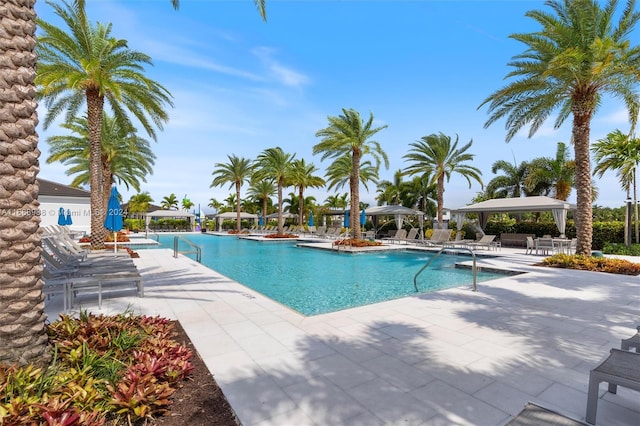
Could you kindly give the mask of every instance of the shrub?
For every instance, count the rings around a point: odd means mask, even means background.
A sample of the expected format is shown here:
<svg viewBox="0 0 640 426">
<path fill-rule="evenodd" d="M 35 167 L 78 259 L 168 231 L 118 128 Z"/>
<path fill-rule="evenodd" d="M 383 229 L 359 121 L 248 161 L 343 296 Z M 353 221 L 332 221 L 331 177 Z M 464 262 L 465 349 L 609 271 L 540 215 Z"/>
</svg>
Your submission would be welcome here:
<svg viewBox="0 0 640 426">
<path fill-rule="evenodd" d="M 624 244 L 614 243 L 610 243 L 606 242 L 603 247 L 603 253 L 609 254 L 613 254 L 635 256 L 640 256 L 640 244 L 631 244 L 630 248 Z"/>
<path fill-rule="evenodd" d="M 621 259 L 615 259 L 600 257 L 592 257 L 581 255 L 556 254 L 543 260 L 542 264 L 545 266 L 592 271 L 629 275 L 640 275 L 640 264 Z"/>
<path fill-rule="evenodd" d="M 0 365 L 0 424 L 15 425 L 21 424 L 92 425 L 104 425 L 107 420 L 116 424 L 128 424 L 165 413 L 177 383 L 187 378 L 193 368 L 189 361 L 192 355 L 190 351 L 171 339 L 173 326 L 169 320 L 157 317 L 137 316 L 127 313 L 115 316 L 96 316 L 83 313 L 77 319 L 64 315 L 47 327 L 54 357 L 54 363 L 44 370 L 33 366 L 20 367 Z"/>
</svg>

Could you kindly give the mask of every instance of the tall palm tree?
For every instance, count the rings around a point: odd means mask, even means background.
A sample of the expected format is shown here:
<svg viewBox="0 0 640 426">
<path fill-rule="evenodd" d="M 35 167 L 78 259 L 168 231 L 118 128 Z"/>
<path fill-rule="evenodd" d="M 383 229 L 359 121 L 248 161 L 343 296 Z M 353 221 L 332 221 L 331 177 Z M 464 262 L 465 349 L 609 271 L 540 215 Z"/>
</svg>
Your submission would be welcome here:
<svg viewBox="0 0 640 426">
<path fill-rule="evenodd" d="M 0 145 L 3 151 L 3 158 L 13 157 L 11 173 L 3 173 L 0 177 L 0 203 L 5 209 L 0 217 L 0 250 L 3 254 L 0 278 L 0 342 L 0 363 L 45 363 L 50 360 L 45 325 L 44 299 L 41 291 L 43 284 L 41 279 L 42 265 L 40 260 L 41 244 L 39 230 L 40 216 L 28 215 L 23 212 L 35 212 L 39 210 L 38 197 L 39 186 L 36 178 L 39 168 L 36 126 L 38 122 L 35 97 L 35 74 L 37 57 L 34 50 L 36 44 L 34 0 L 5 0 L 2 4 L 2 18 L 0 22 L 0 43 L 2 47 L 2 71 L 0 75 L 0 85 L 5 93 L 0 104 Z"/>
<path fill-rule="evenodd" d="M 577 200 L 576 225 L 578 254 L 590 254 L 592 241 L 592 196 L 590 154 L 590 124 L 604 94 L 610 94 L 622 100 L 628 109 L 631 123 L 635 125 L 640 104 L 638 92 L 638 70 L 640 66 L 640 47 L 632 45 L 630 36 L 640 16 L 635 6 L 635 0 L 627 0 L 623 9 L 618 11 L 618 0 L 608 0 L 603 8 L 597 0 L 547 0 L 552 13 L 535 9 L 525 14 L 540 24 L 541 29 L 533 33 L 514 34 L 510 37 L 526 45 L 524 53 L 515 56 L 509 64 L 513 69 L 507 76 L 517 78 L 489 96 L 480 106 L 488 104 L 490 116 L 484 127 L 506 117 L 507 141 L 511 140 L 521 128 L 530 125 L 529 136 L 533 136 L 551 114 L 556 113 L 555 127 L 559 128 L 569 116 L 573 116 L 572 137 L 575 152 Z"/>
<path fill-rule="evenodd" d="M 103 205 L 107 204 L 112 183 L 124 184 L 128 190 L 132 186 L 136 191 L 140 191 L 140 181 L 146 182 L 146 174 L 152 174 L 152 169 L 156 157 L 151 149 L 149 141 L 138 136 L 133 128 L 106 114 L 103 114 L 101 136 L 101 164 Z M 71 166 L 66 172 L 67 175 L 76 175 L 70 186 L 78 186 L 90 184 L 91 177 L 90 166 L 89 132 L 87 118 L 73 118 L 70 123 L 62 123 L 61 127 L 70 131 L 70 134 L 50 137 L 46 139 L 50 147 L 50 154 L 46 161 L 48 163 L 59 162 Z"/>
<path fill-rule="evenodd" d="M 268 213 L 268 206 L 272 196 L 278 191 L 276 187 L 271 179 L 264 179 L 255 182 L 251 184 L 247 191 L 248 195 L 262 203 L 262 214 L 266 221 L 266 216 Z"/>
<path fill-rule="evenodd" d="M 230 183 L 230 188 L 235 186 L 235 191 L 236 211 L 237 215 L 236 220 L 236 228 L 239 233 L 241 229 L 241 188 L 243 183 L 250 180 L 255 168 L 254 162 L 250 159 L 232 155 L 228 155 L 229 163 L 215 163 L 215 168 L 212 174 L 214 177 L 210 187 L 222 186 Z"/>
<path fill-rule="evenodd" d="M 529 167 L 529 162 L 523 161 L 518 165 L 514 160 L 513 164 L 503 160 L 494 161 L 491 171 L 496 175 L 499 171 L 503 173 L 490 180 L 486 187 L 486 193 L 492 198 L 518 198 L 527 193 L 525 183 Z"/>
<path fill-rule="evenodd" d="M 640 138 L 632 138 L 618 130 L 616 130 L 608 134 L 606 138 L 598 140 L 592 147 L 596 164 L 593 174 L 602 177 L 606 171 L 615 170 L 619 179 L 621 186 L 627 193 L 627 198 L 630 198 L 629 192 L 633 186 L 633 190 L 635 225 L 635 234 L 636 242 L 640 241 L 638 218 L 637 189 L 637 169 L 640 162 Z"/>
<path fill-rule="evenodd" d="M 376 171 L 378 170 L 381 162 L 388 168 L 389 162 L 387 155 L 382 149 L 379 142 L 370 139 L 376 134 L 388 126 L 373 127 L 374 116 L 371 112 L 369 119 L 365 122 L 356 110 L 342 108 L 342 115 L 328 117 L 329 126 L 316 132 L 316 137 L 322 138 L 320 142 L 313 147 L 313 155 L 322 153 L 322 160 L 333 157 L 337 161 L 344 161 L 345 155 L 351 159 L 351 172 L 349 179 L 351 202 L 350 212 L 357 212 L 360 200 L 359 187 L 361 181 L 360 168 L 363 158 L 370 155 L 374 158 Z M 357 220 L 351 220 L 351 231 L 354 239 L 361 239 L 361 229 Z"/>
<path fill-rule="evenodd" d="M 320 176 L 314 174 L 319 170 L 313 163 L 306 163 L 304 159 L 298 159 L 293 161 L 292 166 L 292 172 L 290 181 L 293 186 L 298 189 L 298 199 L 299 203 L 298 212 L 298 225 L 303 225 L 303 214 L 307 213 L 304 208 L 305 199 L 304 194 L 305 189 L 310 188 L 318 188 L 325 185 L 325 180 Z"/>
<path fill-rule="evenodd" d="M 284 224 L 282 213 L 283 193 L 283 188 L 289 185 L 290 180 L 292 176 L 292 166 L 291 162 L 294 160 L 295 154 L 286 153 L 279 147 L 265 149 L 258 157 L 257 160 L 258 167 L 254 178 L 260 180 L 267 179 L 271 179 L 275 182 L 277 189 L 277 196 L 278 230 L 278 234 L 283 234 Z"/>
<path fill-rule="evenodd" d="M 457 148 L 459 140 L 458 134 L 454 143 L 450 137 L 440 133 L 422 137 L 419 141 L 409 144 L 412 148 L 403 158 L 412 163 L 404 170 L 408 175 L 425 174 L 431 177 L 428 182 L 437 184 L 437 219 L 439 224 L 443 224 L 444 192 L 444 183 L 449 181 L 452 174 L 456 173 L 466 179 L 471 189 L 471 179 L 475 180 L 482 185 L 481 172 L 478 168 L 465 163 L 472 162 L 475 155 L 465 152 L 472 146 L 472 140 L 460 148 Z"/>
<path fill-rule="evenodd" d="M 169 210 L 177 210 L 179 205 L 177 197 L 175 193 L 172 193 L 168 196 L 164 196 L 160 204 L 162 209 Z"/>
<path fill-rule="evenodd" d="M 131 197 L 128 203 L 128 209 L 129 213 L 144 213 L 148 211 L 149 206 L 153 201 L 152 197 L 150 196 L 149 192 L 145 191 L 146 192 L 139 193 Z"/>
<path fill-rule="evenodd" d="M 560 200 L 566 201 L 570 194 L 575 182 L 575 161 L 569 158 L 569 153 L 567 147 L 562 141 L 558 143 L 555 158 L 551 158 L 543 157 L 534 159 L 530 162 L 527 175 L 525 179 L 526 186 L 529 188 L 544 186 L 553 188 L 553 197 Z"/>
<path fill-rule="evenodd" d="M 67 122 L 78 113 L 81 107 L 86 104 L 90 141 L 91 199 L 91 243 L 95 248 L 103 245 L 105 235 L 103 223 L 105 213 L 101 183 L 101 136 L 103 111 L 106 103 L 117 120 L 132 127 L 127 112 L 133 114 L 149 136 L 156 139 L 155 127 L 160 128 L 169 119 L 164 105 L 172 105 L 170 93 L 158 83 L 144 75 L 144 66 L 152 64 L 150 57 L 142 53 L 129 49 L 126 40 L 117 39 L 111 36 L 111 24 L 90 23 L 84 11 L 84 1 L 78 1 L 71 4 L 63 0 L 60 4 L 47 2 L 66 25 L 68 32 L 42 20 L 36 20 L 42 31 L 38 38 L 37 52 L 39 56 L 36 82 L 39 88 L 39 94 L 47 108 L 47 114 L 43 123 L 46 130 L 56 117 L 65 112 Z"/>
</svg>

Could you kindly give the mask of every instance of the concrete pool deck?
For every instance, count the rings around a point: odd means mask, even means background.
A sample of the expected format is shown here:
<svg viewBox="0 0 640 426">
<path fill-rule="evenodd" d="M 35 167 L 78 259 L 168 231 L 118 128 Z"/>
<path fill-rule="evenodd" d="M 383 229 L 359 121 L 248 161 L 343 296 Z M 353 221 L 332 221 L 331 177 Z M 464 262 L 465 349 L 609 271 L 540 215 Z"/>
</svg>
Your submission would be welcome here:
<svg viewBox="0 0 640 426">
<path fill-rule="evenodd" d="M 523 256 L 524 250 L 503 249 L 489 254 L 500 256 L 478 260 L 481 266 L 522 270 L 529 272 L 478 284 L 478 293 L 465 287 L 414 296 L 307 318 L 182 255 L 175 259 L 169 249 L 140 250 L 135 262 L 145 281 L 145 298 L 135 298 L 133 290 L 106 296 L 101 310 L 97 306 L 97 297 L 81 299 L 81 308 L 99 314 L 119 313 L 128 308 L 139 314 L 158 315 L 180 321 L 244 425 L 504 425 L 530 401 L 584 421 L 589 372 L 640 325 L 640 278 L 636 277 L 535 267 L 530 265 L 543 257 Z M 604 383 L 600 388 L 597 419 L 601 425 L 637 425 L 640 418 L 640 393 L 620 387 L 617 394 L 606 393 Z M 53 298 L 45 306 L 51 322 L 62 309 L 60 298 Z"/>
</svg>

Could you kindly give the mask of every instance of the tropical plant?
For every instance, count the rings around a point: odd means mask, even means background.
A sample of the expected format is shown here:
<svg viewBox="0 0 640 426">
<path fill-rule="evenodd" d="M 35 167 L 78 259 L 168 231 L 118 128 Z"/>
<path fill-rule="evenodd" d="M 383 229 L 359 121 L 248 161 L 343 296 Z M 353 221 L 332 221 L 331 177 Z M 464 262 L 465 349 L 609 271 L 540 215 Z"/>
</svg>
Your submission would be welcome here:
<svg viewBox="0 0 640 426">
<path fill-rule="evenodd" d="M 150 204 L 153 200 L 149 193 L 145 191 L 146 192 L 139 193 L 131 197 L 128 203 L 128 211 L 131 213 L 143 213 L 147 212 Z"/>
<path fill-rule="evenodd" d="M 524 44 L 527 49 L 508 64 L 513 68 L 507 77 L 516 79 L 483 100 L 481 106 L 488 105 L 490 117 L 484 127 L 506 117 L 507 141 L 511 140 L 521 128 L 530 125 L 529 137 L 533 136 L 552 113 L 558 113 L 553 127 L 559 128 L 569 116 L 573 116 L 572 139 L 575 149 L 577 202 L 577 253 L 587 255 L 591 253 L 592 235 L 592 195 L 590 153 L 590 128 L 592 117 L 597 111 L 604 94 L 610 94 L 622 100 L 628 109 L 631 123 L 635 126 L 640 105 L 638 93 L 638 70 L 640 66 L 640 46 L 632 46 L 630 36 L 640 17 L 633 0 L 627 0 L 624 8 L 618 12 L 618 0 L 609 0 L 602 8 L 598 0 L 549 0 L 545 3 L 553 13 L 539 10 L 531 10 L 525 14 L 540 24 L 541 29 L 532 33 L 512 34 L 512 38 Z"/>
<path fill-rule="evenodd" d="M 556 154 L 555 158 L 542 157 L 531 160 L 529 166 L 529 170 L 525 179 L 525 184 L 527 188 L 545 187 L 552 188 L 553 197 L 560 200 L 566 201 L 569 196 L 574 185 L 575 177 L 575 161 L 569 158 L 569 153 L 566 145 L 562 142 L 558 142 Z"/>
<path fill-rule="evenodd" d="M 167 210 L 177 210 L 179 205 L 177 197 L 175 193 L 172 193 L 168 196 L 163 197 L 162 201 L 161 202 L 161 208 Z"/>
<path fill-rule="evenodd" d="M 444 194 L 444 181 L 449 181 L 452 174 L 457 173 L 466 179 L 471 189 L 471 178 L 482 184 L 481 172 L 478 168 L 465 163 L 473 161 L 474 155 L 466 152 L 472 145 L 472 141 L 458 149 L 458 135 L 452 145 L 452 138 L 440 133 L 422 137 L 419 141 L 409 144 L 412 148 L 403 158 L 412 163 L 404 170 L 408 175 L 422 174 L 430 176 L 429 182 L 437 184 L 437 219 L 439 224 L 443 224 Z"/>
<path fill-rule="evenodd" d="M 292 176 L 292 166 L 291 162 L 294 160 L 295 154 L 286 153 L 279 147 L 265 149 L 257 158 L 257 169 L 254 178 L 259 180 L 270 179 L 275 182 L 277 189 L 278 236 L 284 234 L 284 223 L 282 213 L 283 193 L 283 188 L 289 185 L 290 180 Z"/>
<path fill-rule="evenodd" d="M 271 201 L 271 197 L 276 193 L 277 189 L 272 180 L 268 179 L 265 179 L 252 183 L 247 192 L 249 196 L 259 201 L 262 205 L 261 212 L 266 221 L 266 216 L 269 212 L 268 208 Z"/>
<path fill-rule="evenodd" d="M 390 167 L 387 155 L 382 149 L 378 141 L 370 139 L 376 134 L 388 126 L 373 127 L 374 115 L 370 113 L 369 119 L 365 122 L 356 110 L 342 108 L 342 115 L 328 117 L 328 126 L 316 132 L 316 137 L 322 138 L 320 142 L 313 147 L 313 154 L 322 154 L 321 160 L 334 157 L 334 163 L 327 170 L 327 180 L 330 184 L 329 189 L 339 181 L 338 172 L 349 170 L 344 166 L 345 157 L 351 158 L 351 163 L 349 179 L 351 209 L 352 213 L 358 211 L 360 197 L 359 186 L 362 180 L 361 175 L 361 164 L 366 156 L 372 156 L 375 162 L 376 178 L 381 162 L 386 168 Z M 361 229 L 357 221 L 351 221 L 351 231 L 354 239 L 361 239 Z"/>
<path fill-rule="evenodd" d="M 34 80 L 37 57 L 33 49 L 36 44 L 34 0 L 8 0 L 2 2 L 2 18 L 0 22 L 0 44 L 2 48 L 2 70 L 0 74 L 0 84 L 3 93 L 0 105 L 0 143 L 4 166 L 11 164 L 10 171 L 2 173 L 0 180 L 0 203 L 3 209 L 0 219 L 0 231 L 4 236 L 0 240 L 2 271 L 0 275 L 0 297 L 3 307 L 0 311 L 0 362 L 25 364 L 33 362 L 46 363 L 52 358 L 47 350 L 46 317 L 41 289 L 43 285 L 41 278 L 42 266 L 40 260 L 41 242 L 39 228 L 40 219 L 38 215 L 24 213 L 39 211 L 37 174 L 39 169 L 36 126 L 38 122 Z"/>
<path fill-rule="evenodd" d="M 325 202 L 325 206 L 331 209 L 345 209 L 349 204 L 348 199 L 349 193 L 345 193 L 343 194 L 336 194 L 328 196 Z"/>
<path fill-rule="evenodd" d="M 187 194 L 186 193 L 182 200 L 181 205 L 182 203 L 182 209 L 186 211 L 187 211 L 190 209 L 194 206 L 194 204 L 187 196 Z"/>
<path fill-rule="evenodd" d="M 606 171 L 615 170 L 622 188 L 627 191 L 627 198 L 630 198 L 629 194 L 632 186 L 633 188 L 633 198 L 635 222 L 635 235 L 636 241 L 639 241 L 639 228 L 637 194 L 637 168 L 640 163 L 640 138 L 632 138 L 618 130 L 616 130 L 608 134 L 606 138 L 597 141 L 592 148 L 596 165 L 594 169 L 594 175 L 602 177 Z"/>
<path fill-rule="evenodd" d="M 402 195 L 402 180 L 403 174 L 402 170 L 399 170 L 394 173 L 394 182 L 384 180 L 377 182 L 377 191 L 379 195 L 375 197 L 378 201 L 378 205 L 397 205 L 401 203 Z"/>
<path fill-rule="evenodd" d="M 229 163 L 216 163 L 215 168 L 212 174 L 214 177 L 210 187 L 222 186 L 230 183 L 230 188 L 235 187 L 236 207 L 236 229 L 239 233 L 241 229 L 241 188 L 243 183 L 250 180 L 255 168 L 252 160 L 247 158 L 239 157 L 232 155 L 228 155 Z"/>
<path fill-rule="evenodd" d="M 112 24 L 90 23 L 84 9 L 84 1 L 77 1 L 72 4 L 62 0 L 61 4 L 47 2 L 66 25 L 68 32 L 42 20 L 36 20 L 42 31 L 38 38 L 37 52 L 39 56 L 36 83 L 47 111 L 43 124 L 45 129 L 64 111 L 67 123 L 77 115 L 81 107 L 86 104 L 90 144 L 91 232 L 91 243 L 93 247 L 102 247 L 105 238 L 104 219 L 105 212 L 101 182 L 101 142 L 102 120 L 105 103 L 109 105 L 115 119 L 132 127 L 127 111 L 134 115 L 149 136 L 156 140 L 155 126 L 162 130 L 162 124 L 169 119 L 164 105 L 172 105 L 170 93 L 158 83 L 144 75 L 144 66 L 152 64 L 150 57 L 142 53 L 129 49 L 126 40 L 117 39 L 111 36 Z"/>
<path fill-rule="evenodd" d="M 486 194 L 491 198 L 518 198 L 527 192 L 525 183 L 527 174 L 529 169 L 529 163 L 524 161 L 517 165 L 515 159 L 513 164 L 503 160 L 499 160 L 493 163 L 491 171 L 496 175 L 500 170 L 504 174 L 492 178 L 486 186 Z"/>
<path fill-rule="evenodd" d="M 423 175 L 421 176 L 415 176 L 412 180 L 402 183 L 402 192 L 401 205 L 412 208 L 416 208 L 419 210 L 432 217 L 437 214 L 437 205 L 432 198 L 437 196 L 437 184 L 432 183 L 428 175 Z"/>
<path fill-rule="evenodd" d="M 211 198 L 208 204 L 208 207 L 214 208 L 216 211 L 217 212 L 225 205 L 214 198 Z"/>
<path fill-rule="evenodd" d="M 149 141 L 138 136 L 133 128 L 104 113 L 102 118 L 101 143 L 101 163 L 103 206 L 107 204 L 110 193 L 110 189 L 113 183 L 124 184 L 128 190 L 132 186 L 136 191 L 140 191 L 140 181 L 146 182 L 146 175 L 151 174 L 156 157 L 151 149 Z M 70 123 L 61 124 L 62 128 L 69 130 L 72 134 L 48 137 L 47 141 L 50 147 L 50 154 L 45 162 L 50 163 L 58 161 L 71 167 L 66 171 L 67 175 L 76 175 L 70 185 L 76 187 L 90 184 L 90 147 L 88 123 L 86 117 L 72 118 Z"/>
<path fill-rule="evenodd" d="M 298 198 L 299 204 L 298 209 L 298 225 L 303 225 L 303 214 L 308 215 L 308 210 L 304 208 L 306 200 L 304 196 L 305 189 L 310 188 L 318 188 L 324 186 L 325 182 L 323 178 L 314 174 L 319 170 L 313 163 L 306 163 L 304 159 L 298 159 L 293 161 L 290 182 L 294 187 L 298 189 Z"/>
</svg>

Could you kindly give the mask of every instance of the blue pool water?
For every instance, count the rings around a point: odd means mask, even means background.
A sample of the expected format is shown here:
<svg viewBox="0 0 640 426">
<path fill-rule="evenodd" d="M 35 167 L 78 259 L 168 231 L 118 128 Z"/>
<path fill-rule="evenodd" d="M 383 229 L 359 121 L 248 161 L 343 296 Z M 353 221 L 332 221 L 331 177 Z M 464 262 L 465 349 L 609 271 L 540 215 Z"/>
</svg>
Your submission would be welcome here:
<svg viewBox="0 0 640 426">
<path fill-rule="evenodd" d="M 199 234 L 183 235 L 202 249 L 202 263 L 230 278 L 306 315 L 315 315 L 407 296 L 416 294 L 413 282 L 414 275 L 434 254 L 414 251 L 390 251 L 352 254 L 298 247 L 295 242 L 259 242 L 228 237 L 221 237 Z M 422 294 L 448 288 L 471 285 L 473 281 L 471 271 L 455 267 L 455 262 L 463 260 L 460 256 L 442 255 L 419 277 L 418 288 Z M 478 272 L 477 278 L 479 282 L 505 276 L 497 273 Z M 174 235 L 160 235 L 161 247 L 173 248 Z M 179 250 L 187 250 L 188 246 L 182 242 Z"/>
</svg>

